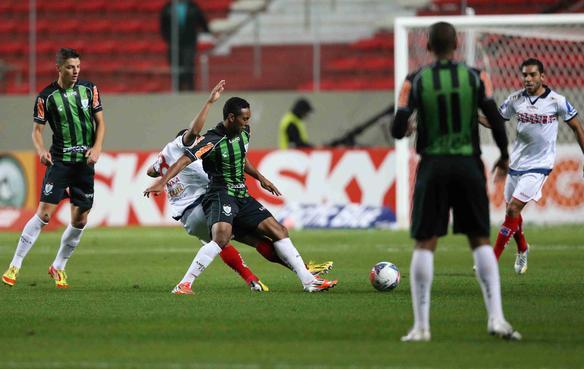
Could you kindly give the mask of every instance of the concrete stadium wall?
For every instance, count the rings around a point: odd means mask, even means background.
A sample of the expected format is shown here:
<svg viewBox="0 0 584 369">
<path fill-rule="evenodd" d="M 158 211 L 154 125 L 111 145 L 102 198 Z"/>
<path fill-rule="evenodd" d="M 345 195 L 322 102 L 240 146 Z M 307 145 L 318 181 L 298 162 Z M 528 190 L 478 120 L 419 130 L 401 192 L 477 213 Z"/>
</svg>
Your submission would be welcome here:
<svg viewBox="0 0 584 369">
<path fill-rule="evenodd" d="M 250 102 L 252 109 L 252 148 L 275 148 L 278 144 L 278 125 L 282 116 L 299 96 L 306 96 L 315 108 L 315 112 L 310 116 L 307 126 L 310 141 L 315 144 L 324 144 L 348 131 L 393 103 L 393 92 L 334 92 L 307 94 L 302 95 L 296 92 L 233 92 L 227 91 L 211 110 L 205 129 L 211 128 L 222 119 L 222 107 L 225 100 L 232 96 L 242 96 Z M 161 95 L 102 95 L 107 128 L 105 150 L 154 150 L 161 147 L 174 136 L 179 129 L 186 127 L 197 113 L 208 95 L 197 92 L 197 94 Z M 0 151 L 11 150 L 34 150 L 31 140 L 33 96 L 0 96 Z M 388 138 L 387 126 L 378 125 L 365 132 L 357 141 L 360 146 L 388 146 Z M 47 146 L 50 143 L 50 128 L 45 129 Z"/>
</svg>

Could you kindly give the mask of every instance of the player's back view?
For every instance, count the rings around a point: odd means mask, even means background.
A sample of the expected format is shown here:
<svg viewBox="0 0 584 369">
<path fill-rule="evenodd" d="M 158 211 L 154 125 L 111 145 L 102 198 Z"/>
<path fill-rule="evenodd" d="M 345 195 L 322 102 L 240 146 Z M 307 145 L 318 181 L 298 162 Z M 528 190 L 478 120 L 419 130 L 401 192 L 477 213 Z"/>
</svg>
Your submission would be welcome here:
<svg viewBox="0 0 584 369">
<path fill-rule="evenodd" d="M 436 61 L 407 77 L 399 96 L 398 108 L 392 128 L 392 135 L 396 138 L 403 138 L 408 128 L 408 120 L 413 111 L 417 111 L 417 134 L 416 149 L 420 156 L 414 191 L 411 234 L 416 241 L 410 268 L 411 290 L 414 314 L 414 326 L 401 341 L 427 341 L 431 339 L 429 318 L 430 296 L 434 265 L 433 258 L 438 238 L 447 233 L 451 208 L 453 213 L 453 232 L 467 235 L 476 265 L 477 277 L 482 289 L 488 316 L 488 332 L 507 339 L 520 339 L 521 337 L 504 318 L 501 301 L 499 274 L 495 257 L 489 241 L 489 207 L 484 169 L 480 156 L 477 112 L 479 108 L 493 121 L 493 135 L 502 155 L 496 165 L 506 171 L 508 163 L 507 140 L 502 120 L 492 97 L 491 84 L 486 74 L 453 61 L 454 51 L 457 46 L 456 31 L 450 23 L 439 22 L 431 26 L 429 32 L 428 50 L 434 54 Z"/>
<path fill-rule="evenodd" d="M 417 130 L 416 150 L 420 155 L 475 155 L 480 154 L 477 118 L 477 109 L 485 100 L 485 93 L 490 94 L 491 87 L 482 80 L 479 71 L 468 67 L 462 63 L 457 63 L 451 60 L 439 60 L 432 64 L 422 68 L 417 72 L 409 76 L 408 80 L 411 86 L 411 97 L 408 101 L 410 108 L 416 107 L 419 115 Z"/>
</svg>

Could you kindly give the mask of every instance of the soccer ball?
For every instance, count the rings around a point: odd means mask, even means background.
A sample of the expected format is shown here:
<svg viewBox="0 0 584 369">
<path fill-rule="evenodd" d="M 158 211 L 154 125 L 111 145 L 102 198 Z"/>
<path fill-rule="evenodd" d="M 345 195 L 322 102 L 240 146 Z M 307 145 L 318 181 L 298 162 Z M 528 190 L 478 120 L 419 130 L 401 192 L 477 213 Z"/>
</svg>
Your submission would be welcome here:
<svg viewBox="0 0 584 369">
<path fill-rule="evenodd" d="M 396 265 L 390 262 L 383 261 L 376 264 L 372 269 L 370 273 L 370 279 L 372 286 L 376 289 L 380 291 L 390 291 L 394 289 L 399 285 L 400 281 L 400 274 L 399 270 Z"/>
</svg>

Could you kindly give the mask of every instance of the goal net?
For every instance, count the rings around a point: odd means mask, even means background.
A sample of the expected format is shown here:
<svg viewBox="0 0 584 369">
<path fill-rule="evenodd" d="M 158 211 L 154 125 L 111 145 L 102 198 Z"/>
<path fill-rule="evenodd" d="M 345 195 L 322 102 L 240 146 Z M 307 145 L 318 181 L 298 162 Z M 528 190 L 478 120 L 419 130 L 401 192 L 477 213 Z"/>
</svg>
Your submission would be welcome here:
<svg viewBox="0 0 584 369">
<path fill-rule="evenodd" d="M 395 88 L 396 103 L 399 90 L 407 74 L 432 61 L 432 56 L 426 50 L 428 26 L 439 21 L 445 21 L 454 25 L 458 33 L 458 48 L 455 58 L 470 65 L 487 71 L 492 80 L 498 105 L 512 92 L 522 88 L 520 65 L 526 58 L 535 57 L 542 61 L 545 68 L 545 83 L 568 99 L 580 112 L 584 111 L 584 94 L 581 89 L 584 84 L 584 14 L 559 14 L 554 15 L 466 16 L 397 18 L 395 24 Z M 540 219 L 542 223 L 575 222 L 584 220 L 584 183 L 582 179 L 582 156 L 574 135 L 570 128 L 560 119 L 558 138 L 558 156 L 555 167 L 544 189 L 544 197 L 537 206 L 530 206 L 532 212 L 546 213 Z M 416 136 L 396 141 L 397 169 L 396 201 L 398 225 L 403 228 L 409 225 L 410 205 L 417 157 L 413 148 Z M 490 132 L 481 126 L 481 142 L 483 149 L 483 159 L 488 166 L 497 154 Z M 491 213 L 498 216 L 503 212 L 502 185 L 495 189 L 490 180 Z M 515 137 L 516 120 L 507 123 L 507 132 L 511 143 Z M 559 162 L 564 156 L 569 159 Z"/>
</svg>

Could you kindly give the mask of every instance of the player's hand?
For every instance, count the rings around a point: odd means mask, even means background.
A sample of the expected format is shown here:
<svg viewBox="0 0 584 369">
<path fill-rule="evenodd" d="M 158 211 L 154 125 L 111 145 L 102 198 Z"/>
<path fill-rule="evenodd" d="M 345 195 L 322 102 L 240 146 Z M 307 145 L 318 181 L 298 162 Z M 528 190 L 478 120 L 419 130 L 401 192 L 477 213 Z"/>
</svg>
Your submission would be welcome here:
<svg viewBox="0 0 584 369">
<path fill-rule="evenodd" d="M 500 157 L 495 163 L 492 171 L 494 174 L 494 182 L 497 183 L 505 180 L 508 173 L 509 167 L 509 159 Z"/>
<path fill-rule="evenodd" d="M 261 178 L 260 181 L 261 187 L 263 188 L 272 194 L 276 196 L 281 196 L 281 194 L 280 192 L 275 185 L 265 178 Z"/>
<path fill-rule="evenodd" d="M 101 153 L 101 149 L 96 147 L 91 147 L 93 148 L 90 148 L 86 151 L 85 156 L 87 159 L 87 164 L 92 165 L 90 164 L 95 164 L 98 160 Z"/>
<path fill-rule="evenodd" d="M 39 154 L 40 160 L 41 163 L 46 166 L 52 166 L 53 164 L 52 157 L 50 152 L 46 150 L 44 150 Z"/>
<path fill-rule="evenodd" d="M 150 194 L 154 194 L 152 195 L 157 196 L 163 191 L 164 187 L 164 183 L 162 179 L 158 179 L 150 186 L 146 189 L 144 190 L 143 195 L 148 198 L 150 197 Z"/>
<path fill-rule="evenodd" d="M 226 84 L 225 80 L 221 80 L 213 89 L 209 97 L 208 102 L 213 103 L 217 101 L 220 98 L 222 91 L 223 93 L 225 82 Z"/>
</svg>

